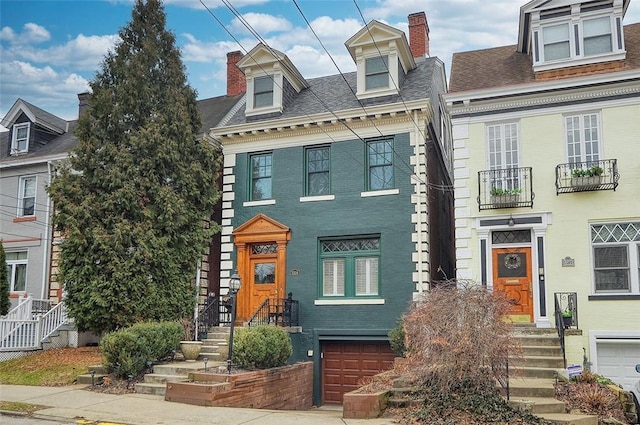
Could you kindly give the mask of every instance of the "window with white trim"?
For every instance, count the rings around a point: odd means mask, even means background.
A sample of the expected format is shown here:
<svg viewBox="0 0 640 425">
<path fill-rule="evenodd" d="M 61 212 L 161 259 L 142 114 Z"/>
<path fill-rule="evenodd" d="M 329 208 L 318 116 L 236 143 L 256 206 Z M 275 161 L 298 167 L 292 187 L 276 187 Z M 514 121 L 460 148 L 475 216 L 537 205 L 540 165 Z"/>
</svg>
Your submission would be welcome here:
<svg viewBox="0 0 640 425">
<path fill-rule="evenodd" d="M 30 176 L 26 177 L 21 177 L 20 180 L 18 202 L 18 215 L 19 217 L 36 215 L 35 214 L 36 184 L 37 180 L 36 176 Z"/>
<path fill-rule="evenodd" d="M 598 161 L 600 157 L 599 114 L 595 113 L 569 116 L 565 116 L 565 132 L 568 162 L 573 164 L 583 162 Z"/>
<path fill-rule="evenodd" d="M 622 22 L 622 17 L 618 11 L 611 8 L 603 7 L 593 10 L 581 10 L 581 8 L 567 7 L 560 11 L 541 11 L 538 17 L 534 14 L 532 22 L 532 33 L 534 69 L 539 70 L 551 69 L 564 66 L 570 66 L 624 59 L 625 55 Z"/>
<path fill-rule="evenodd" d="M 344 297 L 348 298 L 367 297 L 377 297 L 379 293 L 379 272 L 380 238 L 376 237 L 371 238 L 339 239 L 324 240 L 320 241 L 321 285 L 320 293 L 322 297 Z"/>
<path fill-rule="evenodd" d="M 593 265 L 594 287 L 595 293 L 612 293 L 617 294 L 632 293 L 636 294 L 640 293 L 640 222 L 625 222 L 621 223 L 591 224 L 591 242 L 593 253 Z"/>
<path fill-rule="evenodd" d="M 371 90 L 389 87 L 389 79 L 388 56 L 383 56 L 381 57 L 374 57 L 365 59 L 365 84 L 366 90 Z"/>
<path fill-rule="evenodd" d="M 11 147 L 11 155 L 15 155 L 20 153 L 24 153 L 28 152 L 29 139 L 30 129 L 30 123 L 24 123 L 14 124 L 13 127 Z"/>
<path fill-rule="evenodd" d="M 7 274 L 10 286 L 10 292 L 24 292 L 26 289 L 26 284 L 27 262 L 28 255 L 27 251 L 16 251 L 14 252 L 10 251 L 5 253 L 6 257 L 5 259 Z"/>
<path fill-rule="evenodd" d="M 260 77 L 256 77 L 254 80 L 254 100 L 253 107 L 257 108 L 273 106 L 274 102 L 274 82 L 272 76 L 264 76 Z"/>
<path fill-rule="evenodd" d="M 489 170 L 507 170 L 519 168 L 519 146 L 518 135 L 519 131 L 517 123 L 501 123 L 503 124 L 487 125 L 487 138 L 489 158 Z M 497 189 L 510 190 L 520 188 L 519 176 L 519 172 L 504 172 L 492 174 L 495 178 L 491 183 L 491 189 Z"/>
</svg>

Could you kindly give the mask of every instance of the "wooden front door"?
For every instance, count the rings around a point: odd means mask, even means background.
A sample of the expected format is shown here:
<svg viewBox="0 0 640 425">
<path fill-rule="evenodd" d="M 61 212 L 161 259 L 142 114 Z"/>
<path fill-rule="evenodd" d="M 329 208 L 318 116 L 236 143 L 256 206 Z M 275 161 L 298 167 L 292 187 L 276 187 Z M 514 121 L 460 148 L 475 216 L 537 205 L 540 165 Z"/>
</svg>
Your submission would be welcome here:
<svg viewBox="0 0 640 425">
<path fill-rule="evenodd" d="M 499 248 L 493 249 L 493 274 L 494 290 L 505 292 L 512 305 L 511 318 L 514 322 L 533 322 L 533 316 L 532 269 L 531 264 L 531 247 L 523 247 L 521 248 Z"/>
<path fill-rule="evenodd" d="M 248 321 L 266 298 L 272 299 L 285 298 L 286 278 L 285 270 L 286 264 L 286 245 L 290 238 L 290 232 L 289 228 L 262 214 L 259 214 L 236 229 L 233 234 L 237 252 L 237 269 L 241 278 L 242 286 L 238 294 L 236 318 L 238 322 Z"/>
</svg>

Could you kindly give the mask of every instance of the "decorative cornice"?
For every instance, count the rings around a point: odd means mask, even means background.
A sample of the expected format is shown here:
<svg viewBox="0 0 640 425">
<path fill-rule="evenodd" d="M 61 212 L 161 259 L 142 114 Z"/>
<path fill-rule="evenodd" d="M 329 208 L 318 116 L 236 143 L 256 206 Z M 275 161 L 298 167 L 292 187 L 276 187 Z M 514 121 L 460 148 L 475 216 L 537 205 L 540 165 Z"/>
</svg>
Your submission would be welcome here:
<svg viewBox="0 0 640 425">
<path fill-rule="evenodd" d="M 449 106 L 452 117 L 464 115 L 480 114 L 485 113 L 504 110 L 512 110 L 534 108 L 544 106 L 556 106 L 569 103 L 604 100 L 619 97 L 625 97 L 636 94 L 640 94 L 640 84 L 634 84 L 619 86 L 598 90 L 593 88 L 582 88 L 578 91 L 567 88 L 555 95 L 545 92 L 535 93 L 531 93 L 527 96 L 514 94 L 510 97 L 506 97 L 466 102 L 461 105 L 458 104 Z"/>
</svg>

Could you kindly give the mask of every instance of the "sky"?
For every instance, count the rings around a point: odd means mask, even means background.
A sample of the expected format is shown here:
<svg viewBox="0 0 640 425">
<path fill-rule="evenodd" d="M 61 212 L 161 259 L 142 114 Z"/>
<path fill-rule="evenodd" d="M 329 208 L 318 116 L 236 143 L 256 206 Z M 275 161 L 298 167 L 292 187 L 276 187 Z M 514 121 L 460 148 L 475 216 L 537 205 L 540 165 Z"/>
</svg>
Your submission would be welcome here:
<svg viewBox="0 0 640 425">
<path fill-rule="evenodd" d="M 164 0 L 168 29 L 174 33 L 185 65 L 189 84 L 198 91 L 198 100 L 226 94 L 226 53 L 235 50 L 248 51 L 259 42 L 233 13 L 232 8 L 272 47 L 285 53 L 306 78 L 339 73 L 331 59 L 335 61 L 341 72 L 355 71 L 355 65 L 343 43 L 374 18 L 407 32 L 407 16 L 411 13 L 425 11 L 430 31 L 430 55 L 442 59 L 449 74 L 452 54 L 456 52 L 517 44 L 519 10 L 526 0 L 224 0 L 230 7 L 221 0 Z M 131 20 L 132 0 L 0 0 L 0 117 L 4 117 L 16 100 L 21 98 L 66 120 L 78 119 L 78 94 L 89 90 L 89 83 L 100 69 L 104 56 L 118 42 L 118 31 Z M 632 0 L 623 23 L 640 22 L 640 0 Z M 332 58 L 327 55 L 306 21 L 307 20 Z"/>
</svg>

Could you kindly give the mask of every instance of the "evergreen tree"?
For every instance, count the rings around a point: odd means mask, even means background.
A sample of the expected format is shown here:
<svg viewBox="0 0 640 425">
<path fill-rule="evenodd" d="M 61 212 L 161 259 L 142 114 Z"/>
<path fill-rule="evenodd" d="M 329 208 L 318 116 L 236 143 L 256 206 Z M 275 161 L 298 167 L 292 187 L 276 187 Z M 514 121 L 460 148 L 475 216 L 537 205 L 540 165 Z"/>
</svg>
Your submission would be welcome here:
<svg viewBox="0 0 640 425">
<path fill-rule="evenodd" d="M 64 236 L 59 267 L 59 278 L 64 284 L 66 303 L 80 330 L 108 331 L 146 320 L 173 320 L 191 315 L 196 299 L 193 284 L 197 262 L 206 251 L 212 235 L 220 228 L 215 222 L 206 225 L 219 195 L 215 182 L 220 156 L 208 143 L 197 138 L 201 123 L 196 102 L 196 93 L 186 82 L 185 70 L 173 34 L 165 28 L 166 18 L 161 0 L 136 0 L 131 20 L 119 33 L 121 40 L 104 59 L 101 69 L 91 83 L 90 108 L 81 116 L 75 133 L 79 143 L 49 189 L 55 208 L 54 223 Z"/>
<path fill-rule="evenodd" d="M 10 290 L 7 269 L 6 260 L 6 256 L 4 248 L 1 239 L 0 241 L 0 316 L 4 316 L 9 312 L 11 304 L 10 299 Z"/>
</svg>

